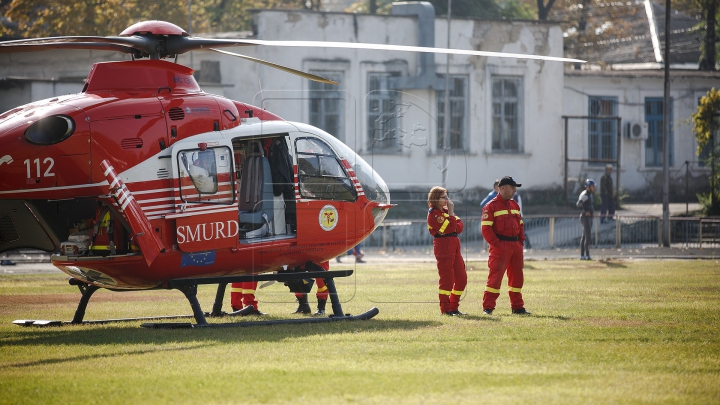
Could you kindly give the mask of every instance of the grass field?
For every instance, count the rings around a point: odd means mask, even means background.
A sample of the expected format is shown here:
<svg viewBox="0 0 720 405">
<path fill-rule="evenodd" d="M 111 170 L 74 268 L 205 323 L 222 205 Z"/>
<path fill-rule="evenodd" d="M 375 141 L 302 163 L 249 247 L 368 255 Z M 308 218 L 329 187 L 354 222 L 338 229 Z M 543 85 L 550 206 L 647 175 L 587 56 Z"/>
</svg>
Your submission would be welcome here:
<svg viewBox="0 0 720 405">
<path fill-rule="evenodd" d="M 413 264 L 357 267 L 357 277 L 337 281 L 345 312 L 357 314 L 377 305 L 381 313 L 373 320 L 319 324 L 183 330 L 140 329 L 140 322 L 53 328 L 23 328 L 10 324 L 15 319 L 71 319 L 80 293 L 67 284 L 65 275 L 0 276 L 0 404 L 74 403 L 91 404 L 227 404 L 231 403 L 332 404 L 484 404 L 720 404 L 720 264 L 716 261 L 635 261 L 621 262 L 540 261 L 526 262 L 524 296 L 532 317 L 511 316 L 507 294 L 502 293 L 494 316 L 482 316 L 481 300 L 486 274 L 485 263 L 468 263 L 470 282 L 460 309 L 471 315 L 461 318 L 440 317 L 437 304 L 437 274 L 432 264 Z M 179 291 L 114 293 L 100 290 L 92 299 L 85 319 L 92 319 L 189 313 L 189 306 Z M 295 305 L 283 286 L 277 284 L 259 291 L 261 310 L 270 313 L 269 319 L 290 318 Z M 215 296 L 213 287 L 200 288 L 201 302 L 208 311 Z"/>
</svg>

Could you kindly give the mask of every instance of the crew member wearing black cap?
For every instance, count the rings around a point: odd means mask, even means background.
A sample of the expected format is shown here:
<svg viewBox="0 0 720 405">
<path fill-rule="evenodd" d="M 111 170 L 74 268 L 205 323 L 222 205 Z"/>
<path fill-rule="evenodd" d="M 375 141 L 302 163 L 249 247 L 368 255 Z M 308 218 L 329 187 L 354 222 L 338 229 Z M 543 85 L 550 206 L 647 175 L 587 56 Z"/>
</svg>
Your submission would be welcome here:
<svg viewBox="0 0 720 405">
<path fill-rule="evenodd" d="M 439 299 L 441 314 L 451 316 L 466 315 L 459 311 L 459 302 L 467 283 L 467 275 L 464 261 L 461 252 L 460 240 L 458 235 L 463 231 L 464 225 L 460 217 L 456 216 L 454 210 L 454 204 L 450 199 L 445 188 L 436 186 L 432 188 L 428 195 L 428 203 L 429 209 L 427 220 L 429 232 L 434 237 L 433 245 L 436 258 L 439 277 Z"/>
<path fill-rule="evenodd" d="M 524 228 L 519 206 L 512 198 L 516 191 L 516 187 L 522 187 L 512 177 L 507 176 L 500 179 L 498 195 L 483 208 L 481 227 L 482 235 L 489 245 L 489 257 L 488 262 L 489 274 L 483 298 L 483 310 L 486 315 L 491 315 L 495 308 L 503 277 L 506 271 L 508 275 L 508 284 L 512 313 L 524 315 L 530 314 L 524 307 L 524 303 L 521 292 L 524 281 L 523 274 L 524 260 L 523 256 Z"/>
</svg>

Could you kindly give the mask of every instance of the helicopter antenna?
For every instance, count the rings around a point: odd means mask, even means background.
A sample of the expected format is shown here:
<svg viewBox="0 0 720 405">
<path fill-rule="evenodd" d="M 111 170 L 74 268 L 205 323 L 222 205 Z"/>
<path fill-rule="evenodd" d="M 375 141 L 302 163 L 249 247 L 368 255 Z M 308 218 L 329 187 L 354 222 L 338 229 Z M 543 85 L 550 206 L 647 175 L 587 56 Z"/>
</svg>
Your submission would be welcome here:
<svg viewBox="0 0 720 405">
<path fill-rule="evenodd" d="M 261 98 L 261 105 L 263 110 L 265 110 L 264 103 L 264 97 L 262 88 L 261 81 L 260 77 L 258 77 L 258 81 L 260 90 Z"/>
</svg>

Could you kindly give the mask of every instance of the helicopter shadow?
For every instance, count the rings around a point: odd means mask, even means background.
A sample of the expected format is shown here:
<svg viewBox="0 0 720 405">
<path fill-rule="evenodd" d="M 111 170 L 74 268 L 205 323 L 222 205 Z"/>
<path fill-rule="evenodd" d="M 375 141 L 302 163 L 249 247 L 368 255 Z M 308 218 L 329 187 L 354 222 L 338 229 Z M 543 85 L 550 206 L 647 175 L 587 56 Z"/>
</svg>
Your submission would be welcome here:
<svg viewBox="0 0 720 405">
<path fill-rule="evenodd" d="M 145 329 L 138 326 L 120 326 L 116 327 L 106 325 L 101 328 L 82 326 L 69 326 L 55 327 L 51 330 L 45 329 L 31 329 L 23 336 L 9 341 L 5 340 L 2 346 L 67 345 L 103 345 L 124 344 L 128 345 L 141 344 L 157 345 L 157 349 L 141 350 L 137 354 L 156 351 L 192 349 L 226 343 L 256 343 L 281 342 L 291 338 L 331 335 L 335 334 L 392 331 L 407 331 L 441 325 L 440 321 L 380 320 L 370 321 L 341 321 L 318 324 L 288 325 L 259 325 L 251 327 L 232 327 L 181 329 Z M 160 345 L 168 343 L 196 343 L 191 346 L 180 348 L 164 348 Z M 92 358 L 93 355 L 76 357 L 76 359 Z M 132 354 L 132 352 L 122 352 L 117 355 Z M 99 354 L 94 357 L 105 357 L 109 355 Z M 196 344 L 205 340 L 207 343 Z"/>
</svg>

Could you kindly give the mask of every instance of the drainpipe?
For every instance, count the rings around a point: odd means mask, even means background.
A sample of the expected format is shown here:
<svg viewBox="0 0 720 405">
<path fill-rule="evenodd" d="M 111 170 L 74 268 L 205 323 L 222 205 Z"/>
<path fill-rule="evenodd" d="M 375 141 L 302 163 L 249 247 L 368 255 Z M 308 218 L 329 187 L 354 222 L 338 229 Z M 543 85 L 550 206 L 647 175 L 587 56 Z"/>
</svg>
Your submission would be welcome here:
<svg viewBox="0 0 720 405">
<path fill-rule="evenodd" d="M 444 80 L 440 79 L 436 74 L 435 55 L 432 53 L 418 53 L 418 71 L 417 76 L 391 78 L 389 84 L 391 89 L 400 90 L 425 89 L 445 90 L 445 85 Z M 397 2 L 392 5 L 391 15 L 413 15 L 418 17 L 418 41 L 417 46 L 426 47 L 435 47 L 435 8 L 428 2 Z"/>
</svg>

